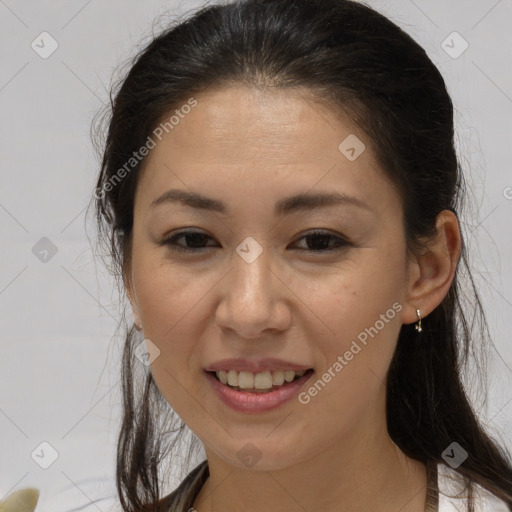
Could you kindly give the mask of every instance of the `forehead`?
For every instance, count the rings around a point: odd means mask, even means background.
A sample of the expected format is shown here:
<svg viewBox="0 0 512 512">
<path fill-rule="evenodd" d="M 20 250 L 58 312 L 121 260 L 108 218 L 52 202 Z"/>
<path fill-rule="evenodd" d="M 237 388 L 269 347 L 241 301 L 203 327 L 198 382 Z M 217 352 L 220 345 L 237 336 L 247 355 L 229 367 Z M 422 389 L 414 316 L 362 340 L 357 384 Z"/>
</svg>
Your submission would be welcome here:
<svg viewBox="0 0 512 512">
<path fill-rule="evenodd" d="M 194 157 L 196 161 L 207 160 L 217 157 L 219 162 L 234 163 L 248 157 L 258 160 L 265 160 L 270 164 L 289 163 L 293 161 L 314 160 L 330 161 L 339 155 L 337 147 L 343 138 L 356 130 L 347 119 L 342 120 L 342 113 L 334 115 L 332 106 L 316 98 L 307 89 L 279 89 L 265 90 L 241 86 L 221 88 L 194 96 L 198 104 L 187 114 L 163 137 L 168 140 L 167 149 L 171 150 L 177 147 L 184 149 L 203 147 L 208 149 L 208 153 L 197 153 Z"/>
<path fill-rule="evenodd" d="M 197 103 L 193 108 L 182 110 L 178 121 L 166 130 L 148 156 L 142 178 L 139 183 L 147 200 L 177 186 L 199 192 L 222 191 L 223 197 L 249 197 L 253 200 L 322 188 L 357 196 L 369 203 L 381 196 L 386 188 L 393 195 L 390 184 L 378 166 L 368 137 L 334 106 L 319 100 L 306 90 L 292 89 L 262 90 L 241 86 L 213 90 L 193 96 Z"/>
</svg>

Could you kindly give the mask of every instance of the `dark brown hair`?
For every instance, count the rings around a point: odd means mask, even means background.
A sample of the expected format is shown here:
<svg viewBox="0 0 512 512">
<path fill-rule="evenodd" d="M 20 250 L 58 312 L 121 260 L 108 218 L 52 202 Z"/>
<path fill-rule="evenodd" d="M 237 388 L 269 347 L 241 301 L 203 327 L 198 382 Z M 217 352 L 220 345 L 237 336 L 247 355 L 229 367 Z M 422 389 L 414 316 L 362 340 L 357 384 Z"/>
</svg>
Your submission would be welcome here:
<svg viewBox="0 0 512 512">
<path fill-rule="evenodd" d="M 144 158 L 114 183 L 118 172 L 151 135 L 158 123 L 191 97 L 211 88 L 243 83 L 264 89 L 301 87 L 336 106 L 364 131 L 372 142 L 381 167 L 402 194 L 408 251 L 414 252 L 435 233 L 436 215 L 446 208 L 459 215 L 463 205 L 464 181 L 454 146 L 453 105 L 440 72 L 417 43 L 393 22 L 364 4 L 348 0 L 249 0 L 205 7 L 192 16 L 163 30 L 135 57 L 127 74 L 112 92 L 106 140 L 102 147 L 102 164 L 95 194 L 98 225 L 101 238 L 107 242 L 117 276 L 123 276 L 129 262 L 135 189 Z M 486 433 L 472 408 L 461 378 L 475 350 L 489 342 L 486 321 L 468 264 L 464 242 L 454 282 L 441 304 L 424 321 L 421 335 L 410 325 L 403 325 L 387 379 L 387 423 L 390 436 L 406 455 L 425 463 L 430 460 L 443 463 L 442 452 L 456 440 L 470 455 L 457 470 L 471 487 L 475 481 L 512 505 L 512 471 L 510 454 Z M 135 373 L 134 344 L 141 341 L 133 327 L 127 329 L 122 368 L 124 416 L 119 437 L 117 460 L 117 487 L 124 511 L 135 511 L 160 500 L 159 466 L 185 428 L 159 393 L 149 370 L 138 379 Z M 468 370 L 475 377 L 481 362 Z"/>
</svg>

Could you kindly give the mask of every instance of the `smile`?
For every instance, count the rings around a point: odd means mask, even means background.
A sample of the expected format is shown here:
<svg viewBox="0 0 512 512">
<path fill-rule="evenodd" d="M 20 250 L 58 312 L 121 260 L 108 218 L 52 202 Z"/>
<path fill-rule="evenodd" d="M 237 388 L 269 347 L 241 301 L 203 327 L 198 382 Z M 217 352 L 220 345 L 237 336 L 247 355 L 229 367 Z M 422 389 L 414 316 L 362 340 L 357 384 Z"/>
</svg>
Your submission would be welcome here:
<svg viewBox="0 0 512 512">
<path fill-rule="evenodd" d="M 302 370 L 298 371 L 290 370 L 285 371 L 281 370 L 260 372 L 255 374 L 251 372 L 230 370 L 228 371 L 222 370 L 215 372 L 216 377 L 223 383 L 235 389 L 259 392 L 267 392 L 282 386 L 285 382 L 289 383 L 303 376 L 307 370 Z"/>
<path fill-rule="evenodd" d="M 267 371 L 254 374 L 252 372 L 231 370 L 205 371 L 205 375 L 215 394 L 223 404 L 238 412 L 249 413 L 260 413 L 272 410 L 290 401 L 299 394 L 301 389 L 314 373 L 313 369 L 307 370 Z"/>
</svg>

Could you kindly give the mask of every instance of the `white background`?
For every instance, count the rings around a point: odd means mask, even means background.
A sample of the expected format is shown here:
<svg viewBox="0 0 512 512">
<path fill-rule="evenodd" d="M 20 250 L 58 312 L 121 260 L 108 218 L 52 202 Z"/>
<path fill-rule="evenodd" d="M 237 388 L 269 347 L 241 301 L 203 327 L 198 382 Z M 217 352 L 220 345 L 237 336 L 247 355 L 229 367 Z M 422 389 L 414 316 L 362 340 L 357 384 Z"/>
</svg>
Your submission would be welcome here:
<svg viewBox="0 0 512 512">
<path fill-rule="evenodd" d="M 1 157 L 0 220 L 2 232 L 0 276 L 1 346 L 0 371 L 0 498 L 21 487 L 36 486 L 42 491 L 38 510 L 60 511 L 82 506 L 104 495 L 115 493 L 113 486 L 115 448 L 119 410 L 119 337 L 114 337 L 120 308 L 111 280 L 94 256 L 85 229 L 85 209 L 91 196 L 99 166 L 88 135 L 93 116 L 107 100 L 115 69 L 138 51 L 154 30 L 158 33 L 166 18 L 154 25 L 153 20 L 166 11 L 173 15 L 203 3 L 123 0 L 40 1 L 0 0 L 0 61 Z M 512 247 L 512 153 L 511 149 L 512 103 L 512 2 L 508 0 L 387 0 L 367 2 L 410 33 L 427 51 L 444 76 L 455 105 L 459 147 L 468 182 L 472 188 L 474 215 L 464 223 L 476 281 L 480 288 L 496 346 L 490 378 L 491 392 L 487 408 L 478 411 L 508 447 L 512 448 Z M 48 469 L 41 469 L 30 456 L 42 441 L 51 443 L 59 457 Z M 459 58 L 451 58 L 440 45 L 454 30 L 460 33 L 470 46 Z M 45 30 L 58 42 L 58 49 L 45 60 L 30 47 L 33 40 Z M 31 250 L 42 237 L 48 237 L 58 250 L 45 264 Z M 109 502 L 103 500 L 90 509 L 107 511 Z M 94 237 L 93 225 L 88 221 L 88 232 Z"/>
</svg>

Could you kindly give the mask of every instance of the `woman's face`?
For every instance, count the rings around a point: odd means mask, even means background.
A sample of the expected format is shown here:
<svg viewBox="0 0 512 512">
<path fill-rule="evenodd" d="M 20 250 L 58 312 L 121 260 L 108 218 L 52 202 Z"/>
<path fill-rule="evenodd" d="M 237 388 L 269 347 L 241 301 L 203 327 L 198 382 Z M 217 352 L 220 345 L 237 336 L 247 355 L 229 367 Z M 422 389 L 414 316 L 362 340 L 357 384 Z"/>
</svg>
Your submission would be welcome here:
<svg viewBox="0 0 512 512">
<path fill-rule="evenodd" d="M 397 192 L 380 171 L 367 135 L 304 92 L 279 91 L 263 92 L 239 86 L 196 95 L 197 106 L 180 110 L 179 120 L 151 150 L 136 192 L 129 289 L 135 316 L 142 326 L 145 338 L 160 351 L 150 367 L 161 394 L 210 451 L 228 463 L 241 467 L 251 458 L 263 469 L 277 469 L 301 462 L 335 446 L 355 448 L 385 428 L 385 377 L 402 323 L 407 323 L 402 307 L 407 300 L 407 265 L 401 201 Z M 206 371 L 213 368 L 231 370 L 231 382 L 250 388 L 274 386 L 271 392 L 235 391 Z M 311 369 L 297 383 L 283 384 L 280 370 Z M 209 202 L 172 200 L 171 190 L 204 196 Z M 317 197 L 324 194 L 339 194 L 345 201 L 291 200 L 292 196 Z"/>
</svg>

